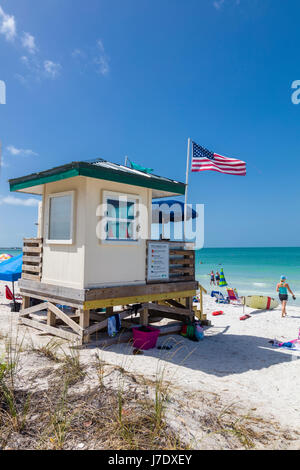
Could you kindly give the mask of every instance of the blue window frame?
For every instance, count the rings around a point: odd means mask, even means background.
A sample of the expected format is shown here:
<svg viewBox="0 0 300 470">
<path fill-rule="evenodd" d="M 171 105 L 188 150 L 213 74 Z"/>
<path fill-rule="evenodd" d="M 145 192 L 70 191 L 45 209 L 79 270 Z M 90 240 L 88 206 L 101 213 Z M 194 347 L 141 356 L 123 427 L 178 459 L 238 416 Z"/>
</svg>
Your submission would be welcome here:
<svg viewBox="0 0 300 470">
<path fill-rule="evenodd" d="M 136 201 L 131 199 L 129 199 L 123 197 L 106 197 L 107 211 L 106 240 L 109 241 L 136 241 Z"/>
</svg>

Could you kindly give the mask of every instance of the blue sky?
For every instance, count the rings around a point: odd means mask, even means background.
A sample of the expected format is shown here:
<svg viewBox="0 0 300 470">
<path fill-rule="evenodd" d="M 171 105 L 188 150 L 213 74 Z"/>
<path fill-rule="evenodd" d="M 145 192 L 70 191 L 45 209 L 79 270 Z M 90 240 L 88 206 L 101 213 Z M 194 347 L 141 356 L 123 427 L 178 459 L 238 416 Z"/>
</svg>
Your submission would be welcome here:
<svg viewBox="0 0 300 470">
<path fill-rule="evenodd" d="M 6 105 L 0 105 L 0 138 L 3 148 L 3 162 L 0 178 L 0 246 L 19 246 L 23 237 L 34 235 L 37 209 L 34 201 L 28 197 L 9 192 L 7 180 L 72 161 L 101 157 L 122 164 L 126 154 L 135 162 L 154 168 L 155 173 L 185 181 L 186 147 L 189 136 L 199 144 L 221 154 L 246 160 L 248 167 L 247 177 L 234 177 L 211 172 L 190 175 L 189 202 L 205 204 L 205 246 L 299 246 L 300 221 L 299 217 L 300 123 L 300 106 L 292 103 L 292 82 L 300 78 L 300 64 L 298 50 L 300 4 L 295 0 L 148 0 L 90 0 L 84 3 L 77 0 L 0 0 L 0 80 L 6 81 Z"/>
</svg>

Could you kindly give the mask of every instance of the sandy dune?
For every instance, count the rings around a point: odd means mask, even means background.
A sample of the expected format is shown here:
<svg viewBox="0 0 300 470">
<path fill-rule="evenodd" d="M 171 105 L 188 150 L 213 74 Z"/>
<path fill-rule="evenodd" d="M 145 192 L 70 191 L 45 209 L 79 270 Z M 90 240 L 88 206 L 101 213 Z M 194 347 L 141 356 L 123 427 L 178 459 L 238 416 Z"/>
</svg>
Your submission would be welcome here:
<svg viewBox="0 0 300 470">
<path fill-rule="evenodd" d="M 199 343 L 188 340 L 178 335 L 160 338 L 158 344 L 167 342 L 173 346 L 170 351 L 154 349 L 145 351 L 143 355 L 133 356 L 131 346 L 127 344 L 116 344 L 101 352 L 101 356 L 107 363 L 120 365 L 134 374 L 142 374 L 146 377 L 155 378 L 159 366 L 163 371 L 165 380 L 170 380 L 174 386 L 175 394 L 187 399 L 200 392 L 211 398 L 211 404 L 215 395 L 224 407 L 229 406 L 241 408 L 244 413 L 251 413 L 268 421 L 276 423 L 283 428 L 300 431 L 300 352 L 274 347 L 268 342 L 274 338 L 285 341 L 297 338 L 300 325 L 300 308 L 292 307 L 292 301 L 287 305 L 288 317 L 283 319 L 279 308 L 272 311 L 261 311 L 245 308 L 245 312 L 252 316 L 243 322 L 239 319 L 243 312 L 243 307 L 231 305 L 216 305 L 215 300 L 205 295 L 204 304 L 208 319 L 212 320 L 212 326 L 205 329 L 205 339 Z M 11 327 L 16 331 L 18 314 L 11 313 L 3 296 L 3 289 L 0 288 L 0 331 L 2 336 L 6 335 Z M 45 344 L 52 338 L 46 335 L 42 335 L 36 330 L 21 327 L 19 335 L 25 334 L 25 342 L 29 344 L 36 343 Z M 81 351 L 81 360 L 88 365 L 97 348 L 92 345 Z M 223 315 L 215 317 L 210 314 L 216 309 L 225 311 Z M 193 406 L 201 410 L 202 403 L 193 402 Z M 4 348 L 4 340 L 0 341 L 0 355 Z M 299 435 L 297 443 L 296 447 L 300 445 Z"/>
</svg>

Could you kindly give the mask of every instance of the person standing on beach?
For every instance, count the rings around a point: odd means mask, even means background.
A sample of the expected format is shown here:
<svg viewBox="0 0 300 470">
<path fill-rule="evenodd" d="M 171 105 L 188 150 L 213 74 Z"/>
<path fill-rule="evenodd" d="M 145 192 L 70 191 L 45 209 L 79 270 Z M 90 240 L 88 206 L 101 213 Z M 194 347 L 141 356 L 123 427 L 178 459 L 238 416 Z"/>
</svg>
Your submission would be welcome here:
<svg viewBox="0 0 300 470">
<path fill-rule="evenodd" d="M 220 277 L 220 275 L 218 271 L 217 270 L 215 277 L 215 278 L 217 285 L 219 285 Z"/>
<path fill-rule="evenodd" d="M 286 276 L 281 276 L 280 282 L 277 284 L 277 288 L 276 289 L 279 294 L 279 298 L 281 302 L 282 308 L 282 318 L 287 316 L 286 311 L 286 304 L 288 300 L 288 293 L 289 291 L 295 301 L 296 298 L 293 293 L 288 284 L 286 281 Z"/>
<path fill-rule="evenodd" d="M 213 271 L 213 269 L 209 275 L 210 275 L 210 285 L 215 285 L 215 276 Z"/>
</svg>

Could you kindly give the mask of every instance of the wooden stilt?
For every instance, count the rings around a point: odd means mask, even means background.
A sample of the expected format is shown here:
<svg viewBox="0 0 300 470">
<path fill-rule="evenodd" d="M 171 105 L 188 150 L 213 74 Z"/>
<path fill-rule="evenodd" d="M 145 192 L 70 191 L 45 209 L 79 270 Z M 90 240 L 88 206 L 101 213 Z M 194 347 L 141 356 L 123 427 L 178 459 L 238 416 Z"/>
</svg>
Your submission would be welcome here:
<svg viewBox="0 0 300 470">
<path fill-rule="evenodd" d="M 30 297 L 26 296 L 22 296 L 22 310 L 26 309 L 30 307 Z"/>
<path fill-rule="evenodd" d="M 90 320 L 90 311 L 88 310 L 80 310 L 79 313 L 79 323 L 80 327 L 84 330 L 89 328 Z M 82 340 L 83 343 L 85 343 L 89 342 L 90 338 L 89 334 L 85 334 L 85 331 L 83 331 Z"/>
<path fill-rule="evenodd" d="M 148 326 L 149 320 L 149 316 L 148 307 L 144 307 L 140 314 L 140 324 L 144 326 Z"/>
<path fill-rule="evenodd" d="M 113 307 L 106 307 L 105 311 L 106 309 L 106 314 L 110 316 L 114 315 L 113 314 L 113 309 L 114 311 Z"/>
<path fill-rule="evenodd" d="M 188 297 L 185 299 L 185 303 L 186 307 L 191 313 L 189 317 L 189 318 L 192 322 L 194 320 L 193 305 L 193 297 Z"/>
<path fill-rule="evenodd" d="M 191 297 L 187 297 L 185 300 L 185 304 L 187 309 L 191 311 L 193 306 L 193 298 Z"/>
<path fill-rule="evenodd" d="M 48 307 L 47 314 L 47 325 L 55 327 L 56 325 L 56 316 Z"/>
<path fill-rule="evenodd" d="M 203 313 L 203 293 L 202 286 L 200 286 L 200 318 L 202 317 Z"/>
</svg>

